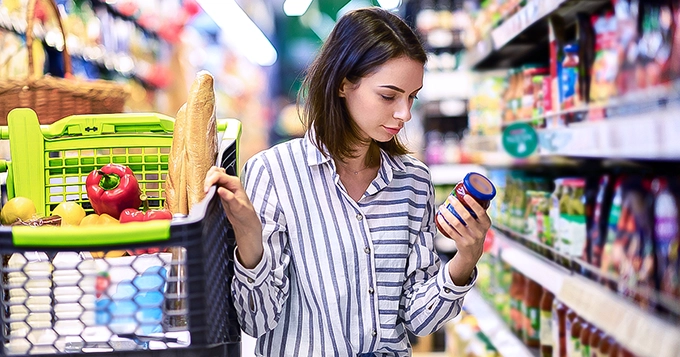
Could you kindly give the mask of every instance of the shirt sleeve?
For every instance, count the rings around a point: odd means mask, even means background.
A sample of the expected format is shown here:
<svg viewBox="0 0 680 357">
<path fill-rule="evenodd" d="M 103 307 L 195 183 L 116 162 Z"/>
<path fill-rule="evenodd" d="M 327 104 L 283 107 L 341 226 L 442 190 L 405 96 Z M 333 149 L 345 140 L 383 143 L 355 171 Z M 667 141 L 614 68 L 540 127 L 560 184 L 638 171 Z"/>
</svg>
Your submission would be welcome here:
<svg viewBox="0 0 680 357">
<path fill-rule="evenodd" d="M 261 221 L 263 230 L 262 235 L 264 249 L 262 258 L 258 265 L 252 269 L 244 268 L 237 258 L 238 246 L 234 253 L 235 274 L 232 283 L 232 293 L 236 310 L 239 316 L 239 321 L 244 332 L 254 337 L 258 337 L 273 329 L 277 324 L 283 305 L 288 298 L 289 292 L 289 280 L 287 271 L 290 260 L 288 237 L 285 218 L 278 200 L 271 177 L 264 158 L 259 157 L 251 160 L 245 165 L 242 176 L 244 187 Z"/>
<path fill-rule="evenodd" d="M 445 323 L 459 314 L 461 310 L 464 297 L 474 284 L 477 274 L 476 266 L 470 280 L 466 286 L 458 286 L 453 282 L 448 270 L 448 263 L 443 267 L 434 246 L 434 237 L 437 231 L 434 222 L 435 207 L 434 202 L 434 186 L 430 183 L 428 192 L 427 207 L 419 234 L 412 239 L 412 247 L 410 251 L 407 266 L 407 277 L 402 294 L 400 312 L 407 328 L 416 335 L 423 336 L 433 333 L 442 327 Z"/>
</svg>

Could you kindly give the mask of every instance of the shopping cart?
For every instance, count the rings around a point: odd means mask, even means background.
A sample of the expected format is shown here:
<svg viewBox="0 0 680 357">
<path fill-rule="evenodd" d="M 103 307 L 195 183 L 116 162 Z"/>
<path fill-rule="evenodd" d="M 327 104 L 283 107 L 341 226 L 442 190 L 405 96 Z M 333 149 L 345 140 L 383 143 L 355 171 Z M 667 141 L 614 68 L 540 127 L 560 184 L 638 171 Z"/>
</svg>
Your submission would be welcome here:
<svg viewBox="0 0 680 357">
<path fill-rule="evenodd" d="M 96 227 L 0 226 L 1 281 L 2 333 L 0 355 L 28 355 L 83 354 L 98 356 L 211 356 L 240 355 L 240 330 L 230 293 L 230 283 L 233 273 L 234 235 L 213 187 L 203 201 L 193 207 L 189 216 L 169 220 Z M 35 203 L 39 215 L 48 217 L 60 202 L 75 201 L 91 213 L 84 180 L 91 171 L 111 162 L 127 165 L 136 175 L 143 193 L 148 196 L 151 208 L 164 206 L 164 190 L 174 119 L 158 114 L 73 115 L 49 125 L 40 125 L 36 113 L 29 109 L 15 109 L 8 115 L 8 127 L 0 127 L 0 138 L 10 143 L 11 162 L 0 162 L 0 171 L 7 171 L 7 197 L 28 197 Z M 241 124 L 237 119 L 218 120 L 220 148 L 217 163 L 236 176 Z"/>
</svg>

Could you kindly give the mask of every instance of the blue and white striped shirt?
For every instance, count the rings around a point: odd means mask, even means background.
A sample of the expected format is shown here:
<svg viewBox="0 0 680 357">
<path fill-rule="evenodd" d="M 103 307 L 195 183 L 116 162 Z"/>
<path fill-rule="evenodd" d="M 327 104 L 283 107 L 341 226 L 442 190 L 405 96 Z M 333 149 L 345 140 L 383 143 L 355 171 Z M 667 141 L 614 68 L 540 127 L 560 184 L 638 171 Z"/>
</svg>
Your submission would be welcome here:
<svg viewBox="0 0 680 357">
<path fill-rule="evenodd" d="M 353 356 L 370 352 L 377 356 L 409 356 L 411 351 L 406 330 L 421 336 L 432 333 L 460 312 L 464 296 L 474 283 L 476 271 L 467 287 L 454 285 L 446 266 L 442 267 L 433 245 L 436 228 L 434 224 L 434 192 L 427 166 L 410 156 L 390 157 L 382 151 L 381 166 L 376 177 L 358 203 L 349 196 L 339 179 L 333 160 L 324 157 L 306 136 L 281 144 L 260 153 L 248 160 L 242 174 L 245 188 L 263 224 L 264 255 L 254 269 L 246 269 L 236 261 L 236 271 L 232 290 L 242 329 L 257 339 L 256 355 L 269 356 Z"/>
</svg>

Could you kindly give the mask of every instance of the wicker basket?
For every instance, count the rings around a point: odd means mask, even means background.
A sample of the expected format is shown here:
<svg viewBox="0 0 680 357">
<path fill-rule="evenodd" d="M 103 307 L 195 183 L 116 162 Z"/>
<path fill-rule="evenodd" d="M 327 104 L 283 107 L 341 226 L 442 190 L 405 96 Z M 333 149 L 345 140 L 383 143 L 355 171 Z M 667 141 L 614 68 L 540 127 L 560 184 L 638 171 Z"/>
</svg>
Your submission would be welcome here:
<svg viewBox="0 0 680 357">
<path fill-rule="evenodd" d="M 13 108 L 31 108 L 36 112 L 41 124 L 49 124 L 70 115 L 83 114 L 102 114 L 119 113 L 123 111 L 125 102 L 129 94 L 123 85 L 112 81 L 100 80 L 86 80 L 76 79 L 72 74 L 71 60 L 67 50 L 65 32 L 60 15 L 54 0 L 45 1 L 52 9 L 56 15 L 64 42 L 63 56 L 66 78 L 59 78 L 46 75 L 36 78 L 34 72 L 32 47 L 33 39 L 33 29 L 35 9 L 37 0 L 28 0 L 26 42 L 28 50 L 28 77 L 23 80 L 0 80 L 0 125 L 7 125 L 7 115 Z"/>
</svg>

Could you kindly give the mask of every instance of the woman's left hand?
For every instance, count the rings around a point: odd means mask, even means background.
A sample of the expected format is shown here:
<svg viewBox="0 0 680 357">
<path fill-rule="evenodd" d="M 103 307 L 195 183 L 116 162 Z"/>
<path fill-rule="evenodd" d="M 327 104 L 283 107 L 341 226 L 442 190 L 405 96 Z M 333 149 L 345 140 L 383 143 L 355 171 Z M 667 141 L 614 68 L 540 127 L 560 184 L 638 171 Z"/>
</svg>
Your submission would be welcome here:
<svg viewBox="0 0 680 357">
<path fill-rule="evenodd" d="M 467 279 L 482 255 L 486 234 L 491 225 L 491 221 L 485 209 L 480 205 L 469 195 L 465 195 L 463 198 L 465 202 L 475 214 L 478 218 L 474 218 L 472 215 L 455 196 L 450 195 L 445 203 L 438 208 L 441 214 L 437 214 L 436 218 L 442 230 L 456 242 L 456 246 L 458 251 L 454 259 L 455 268 L 451 267 L 452 278 L 458 284 L 455 274 Z M 454 216 L 446 207 L 450 203 L 463 222 Z"/>
</svg>

